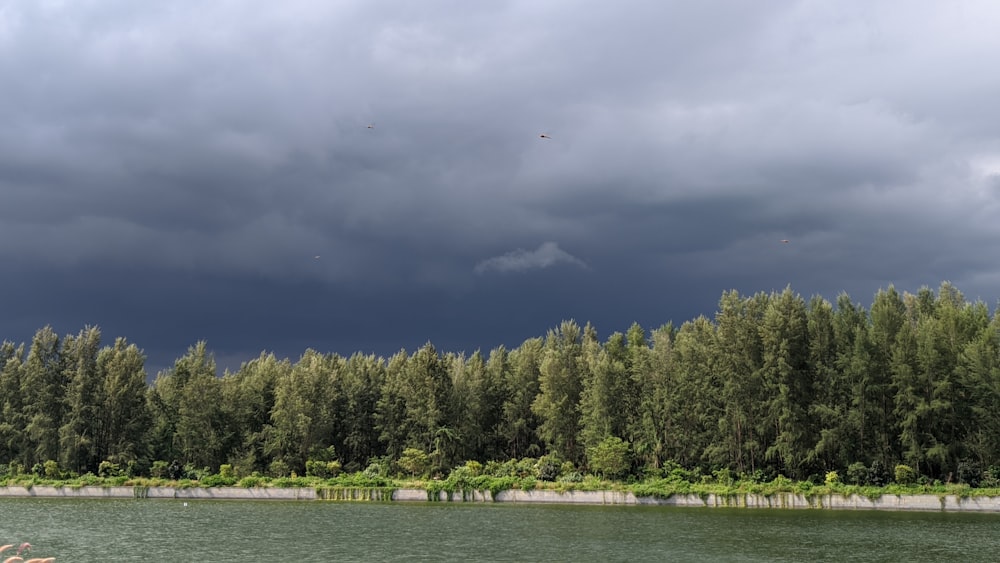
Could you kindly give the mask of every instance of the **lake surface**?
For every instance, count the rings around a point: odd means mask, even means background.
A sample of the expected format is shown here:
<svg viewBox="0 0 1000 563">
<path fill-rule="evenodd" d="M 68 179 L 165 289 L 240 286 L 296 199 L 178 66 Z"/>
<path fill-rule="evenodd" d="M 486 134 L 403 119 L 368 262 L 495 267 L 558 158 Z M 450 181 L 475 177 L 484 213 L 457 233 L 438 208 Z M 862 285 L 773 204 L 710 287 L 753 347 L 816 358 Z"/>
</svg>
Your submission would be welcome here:
<svg viewBox="0 0 1000 563">
<path fill-rule="evenodd" d="M 28 541 L 35 546 L 32 556 L 54 556 L 58 562 L 167 561 L 625 561 L 996 561 L 1000 555 L 1000 514 L 654 507 L 650 506 L 569 506 L 510 504 L 412 503 L 343 503 L 311 501 L 0 499 L 0 543 Z"/>
</svg>

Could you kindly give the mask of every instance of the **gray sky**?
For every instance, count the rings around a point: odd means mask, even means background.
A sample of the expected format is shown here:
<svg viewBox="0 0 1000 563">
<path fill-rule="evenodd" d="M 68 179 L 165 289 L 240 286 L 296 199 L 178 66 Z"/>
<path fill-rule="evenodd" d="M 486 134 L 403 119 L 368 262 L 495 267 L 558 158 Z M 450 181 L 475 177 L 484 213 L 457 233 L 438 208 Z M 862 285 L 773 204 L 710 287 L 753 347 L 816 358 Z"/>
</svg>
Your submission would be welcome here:
<svg viewBox="0 0 1000 563">
<path fill-rule="evenodd" d="M 522 342 L 568 319 L 594 322 L 602 338 L 636 321 L 648 328 L 714 313 L 721 293 L 782 290 L 834 299 L 841 290 L 866 306 L 880 287 L 913 291 L 949 280 L 970 298 L 995 305 L 1000 295 L 1000 92 L 1000 5 L 988 0 L 703 1 L 309 1 L 173 2 L 0 0 L 0 296 L 0 340 L 25 341 L 47 323 L 62 335 L 98 324 L 107 343 L 123 335 L 147 351 L 151 372 L 169 364 L 202 338 L 228 368 L 267 350 L 295 359 L 309 346 L 324 352 L 389 354 L 431 341 L 441 350 L 469 352 Z"/>
</svg>

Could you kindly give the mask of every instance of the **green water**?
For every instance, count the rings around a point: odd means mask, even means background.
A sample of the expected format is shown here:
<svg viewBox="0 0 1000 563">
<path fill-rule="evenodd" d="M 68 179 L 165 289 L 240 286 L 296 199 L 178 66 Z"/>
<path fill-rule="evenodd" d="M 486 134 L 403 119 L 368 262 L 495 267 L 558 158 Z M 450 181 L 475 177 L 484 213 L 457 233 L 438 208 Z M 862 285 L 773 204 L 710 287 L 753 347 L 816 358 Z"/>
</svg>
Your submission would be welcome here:
<svg viewBox="0 0 1000 563">
<path fill-rule="evenodd" d="M 28 541 L 35 545 L 33 556 L 55 556 L 58 562 L 166 561 L 791 561 L 1000 561 L 1000 514 L 916 513 L 859 511 L 738 509 L 618 506 L 571 506 L 494 504 L 408 503 L 383 504 L 287 501 L 202 501 L 134 500 L 0 499 L 0 543 Z"/>
</svg>

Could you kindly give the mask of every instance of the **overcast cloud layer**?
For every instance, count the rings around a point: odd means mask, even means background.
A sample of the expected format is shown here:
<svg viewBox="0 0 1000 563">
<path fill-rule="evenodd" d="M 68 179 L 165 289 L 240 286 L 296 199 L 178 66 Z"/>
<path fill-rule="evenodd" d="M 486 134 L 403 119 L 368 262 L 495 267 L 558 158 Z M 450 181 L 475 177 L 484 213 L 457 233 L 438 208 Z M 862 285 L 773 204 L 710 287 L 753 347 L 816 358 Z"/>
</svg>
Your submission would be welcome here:
<svg viewBox="0 0 1000 563">
<path fill-rule="evenodd" d="M 649 328 L 713 313 L 722 291 L 793 290 L 834 300 L 841 290 L 865 305 L 888 283 L 909 292 L 950 280 L 969 297 L 994 305 L 1000 295 L 1000 92 L 1000 4 L 987 0 L 790 1 L 502 1 L 170 2 L 14 0 L 0 3 L 0 183 L 0 338 L 22 342 L 47 323 L 63 334 L 98 324 L 108 342 L 123 335 L 146 350 L 152 370 L 166 365 L 203 338 L 230 368 L 266 349 L 294 359 L 303 351 L 389 353 L 432 341 L 440 350 L 467 351 L 517 345 L 568 318 L 594 322 L 603 337 L 636 321 Z"/>
</svg>

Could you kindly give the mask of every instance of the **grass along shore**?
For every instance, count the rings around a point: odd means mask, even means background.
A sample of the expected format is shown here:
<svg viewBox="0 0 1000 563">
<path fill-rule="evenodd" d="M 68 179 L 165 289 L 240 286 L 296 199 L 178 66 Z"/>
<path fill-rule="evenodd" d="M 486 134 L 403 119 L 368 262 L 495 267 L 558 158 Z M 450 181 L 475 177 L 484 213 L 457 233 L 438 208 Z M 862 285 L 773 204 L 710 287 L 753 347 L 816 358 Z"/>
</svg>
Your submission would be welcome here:
<svg viewBox="0 0 1000 563">
<path fill-rule="evenodd" d="M 820 499 L 826 497 L 859 497 L 875 501 L 887 496 L 897 497 L 925 495 L 963 499 L 1000 497 L 1000 488 L 973 488 L 966 484 L 908 484 L 892 483 L 884 486 L 850 485 L 835 481 L 819 484 L 806 481 L 794 481 L 780 476 L 768 482 L 733 479 L 704 478 L 697 482 L 674 478 L 663 478 L 627 483 L 587 476 L 578 481 L 543 481 L 533 477 L 498 477 L 486 475 L 470 475 L 466 472 L 454 471 L 445 479 L 393 478 L 366 475 L 362 472 L 327 478 L 308 476 L 277 477 L 249 476 L 240 479 L 210 475 L 197 479 L 181 479 L 110 477 L 105 478 L 89 475 L 68 479 L 49 479 L 32 475 L 19 475 L 0 478 L 0 487 L 31 489 L 38 486 L 77 489 L 88 487 L 172 488 L 176 489 L 233 487 L 237 488 L 314 489 L 318 498 L 333 500 L 390 500 L 394 490 L 426 490 L 428 500 L 462 498 L 463 493 L 477 491 L 490 494 L 494 499 L 503 491 L 546 491 L 554 493 L 595 492 L 630 493 L 638 498 L 665 500 L 677 496 L 696 496 L 701 498 L 772 497 L 783 495 L 797 495 L 807 499 Z"/>
</svg>

